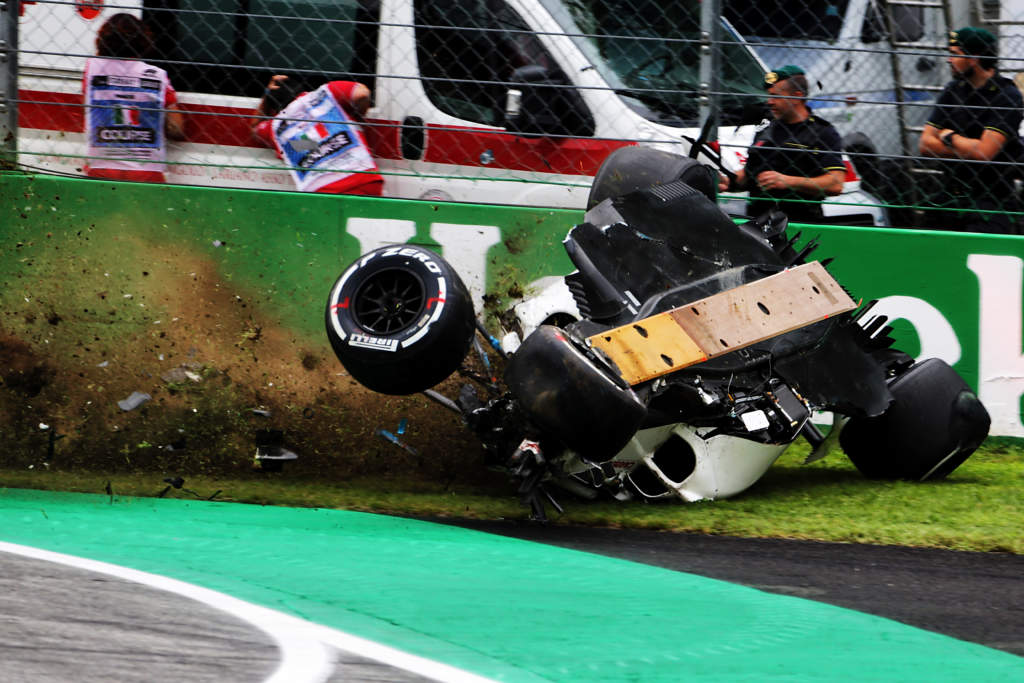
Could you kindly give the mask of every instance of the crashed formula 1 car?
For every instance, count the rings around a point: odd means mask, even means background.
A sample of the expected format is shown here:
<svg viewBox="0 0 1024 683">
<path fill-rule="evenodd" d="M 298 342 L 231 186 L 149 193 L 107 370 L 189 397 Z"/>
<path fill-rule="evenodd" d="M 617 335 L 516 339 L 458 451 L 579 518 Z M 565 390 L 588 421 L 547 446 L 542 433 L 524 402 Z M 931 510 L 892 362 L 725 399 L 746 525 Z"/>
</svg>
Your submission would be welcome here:
<svg viewBox="0 0 1024 683">
<path fill-rule="evenodd" d="M 576 269 L 560 285 L 568 300 L 559 312 L 547 305 L 544 321 L 519 320 L 522 343 L 507 355 L 502 385 L 478 377 L 484 392 L 467 383 L 454 401 L 428 389 L 458 370 L 485 330 L 476 320 L 467 290 L 453 269 L 436 253 L 408 244 L 369 251 L 344 271 L 331 290 L 326 313 L 327 332 L 337 356 L 353 378 L 374 391 L 391 394 L 422 392 L 460 414 L 485 445 L 490 465 L 517 476 L 522 497 L 542 519 L 546 500 L 557 508 L 552 485 L 584 497 L 713 499 L 735 495 L 753 485 L 792 442 L 803 436 L 816 448 L 808 460 L 820 458 L 837 442 L 859 470 L 868 477 L 928 480 L 947 476 L 988 436 L 989 415 L 974 393 L 949 365 L 938 359 L 916 360 L 892 348 L 885 317 L 872 315 L 871 302 L 860 307 L 826 270 L 829 261 L 808 261 L 815 241 L 799 247 L 799 235 L 787 237 L 787 219 L 778 212 L 738 225 L 715 205 L 713 171 L 688 158 L 629 146 L 611 155 L 596 178 L 584 222 L 571 229 L 563 243 Z M 827 438 L 811 422 L 812 411 L 831 411 L 835 420 Z"/>
</svg>

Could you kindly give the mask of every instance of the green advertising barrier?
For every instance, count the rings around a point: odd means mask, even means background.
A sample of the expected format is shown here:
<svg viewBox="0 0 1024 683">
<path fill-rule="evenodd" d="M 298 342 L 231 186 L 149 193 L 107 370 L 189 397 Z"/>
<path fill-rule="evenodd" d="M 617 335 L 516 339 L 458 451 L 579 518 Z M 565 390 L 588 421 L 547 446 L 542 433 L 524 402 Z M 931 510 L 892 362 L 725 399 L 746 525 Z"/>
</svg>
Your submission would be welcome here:
<svg viewBox="0 0 1024 683">
<path fill-rule="evenodd" d="M 250 295 L 254 304 L 288 328 L 323 345 L 323 307 L 329 287 L 344 266 L 366 251 L 387 244 L 412 242 L 439 250 L 471 288 L 478 311 L 495 312 L 530 290 L 540 277 L 569 273 L 572 267 L 560 243 L 567 230 L 582 217 L 579 211 L 189 187 L 115 183 L 7 173 L 0 178 L 0 208 L 2 301 L 10 313 L 29 295 L 18 282 L 49 267 L 71 287 L 84 259 L 112 270 L 134 267 L 130 261 L 107 262 L 104 256 L 107 246 L 143 243 L 211 258 L 222 277 Z M 815 258 L 836 257 L 830 269 L 858 300 L 880 299 L 876 312 L 890 317 L 898 346 L 911 354 L 946 359 L 978 392 L 993 417 L 992 434 L 1023 437 L 1021 396 L 1024 392 L 1024 360 L 1021 341 L 1024 238 L 871 228 L 803 226 L 802 242 L 816 236 L 822 241 Z"/>
</svg>

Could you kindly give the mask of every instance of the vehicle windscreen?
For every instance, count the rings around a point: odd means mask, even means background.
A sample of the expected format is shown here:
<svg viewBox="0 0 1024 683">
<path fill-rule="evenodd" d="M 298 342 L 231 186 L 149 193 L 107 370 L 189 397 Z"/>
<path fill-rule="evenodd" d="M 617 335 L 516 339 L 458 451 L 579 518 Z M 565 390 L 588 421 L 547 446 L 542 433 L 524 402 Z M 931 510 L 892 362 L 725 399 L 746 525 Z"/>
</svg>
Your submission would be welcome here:
<svg viewBox="0 0 1024 683">
<path fill-rule="evenodd" d="M 722 10 L 723 14 L 738 32 L 745 37 L 766 40 L 815 40 L 832 42 L 838 40 L 847 6 L 847 0 L 786 0 L 770 3 L 752 3 L 747 0 L 724 0 Z"/>
<path fill-rule="evenodd" d="M 700 5 L 698 0 L 540 0 L 566 33 L 572 38 L 603 77 L 631 108 L 650 120 L 672 126 L 696 126 L 699 113 Z M 725 28 L 723 32 L 721 87 L 721 123 L 727 124 L 740 122 L 744 106 L 763 94 L 760 87 L 763 76 L 762 67 L 744 45 L 736 44 L 734 35 Z"/>
</svg>

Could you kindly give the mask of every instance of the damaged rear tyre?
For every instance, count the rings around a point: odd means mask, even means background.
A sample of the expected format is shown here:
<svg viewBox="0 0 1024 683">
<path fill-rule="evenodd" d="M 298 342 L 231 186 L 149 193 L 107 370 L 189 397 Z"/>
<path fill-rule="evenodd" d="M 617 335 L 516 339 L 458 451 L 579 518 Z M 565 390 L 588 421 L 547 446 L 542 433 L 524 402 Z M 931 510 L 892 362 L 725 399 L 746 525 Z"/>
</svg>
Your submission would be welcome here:
<svg viewBox="0 0 1024 683">
<path fill-rule="evenodd" d="M 361 257 L 342 274 L 331 289 L 326 311 L 326 325 L 329 341 L 339 360 L 352 377 L 371 390 L 386 394 L 403 395 L 423 391 L 442 381 L 458 368 L 467 353 L 474 334 L 474 314 L 469 293 L 454 269 L 436 253 L 420 247 L 405 245 L 377 249 Z"/>
<path fill-rule="evenodd" d="M 884 413 L 876 417 L 851 419 L 840 434 L 840 445 L 857 468 L 867 477 L 886 479 L 933 480 L 945 477 L 970 456 L 987 436 L 991 419 L 978 398 L 960 376 L 946 362 L 933 358 L 914 365 L 889 383 L 889 388 L 895 400 Z"/>
</svg>

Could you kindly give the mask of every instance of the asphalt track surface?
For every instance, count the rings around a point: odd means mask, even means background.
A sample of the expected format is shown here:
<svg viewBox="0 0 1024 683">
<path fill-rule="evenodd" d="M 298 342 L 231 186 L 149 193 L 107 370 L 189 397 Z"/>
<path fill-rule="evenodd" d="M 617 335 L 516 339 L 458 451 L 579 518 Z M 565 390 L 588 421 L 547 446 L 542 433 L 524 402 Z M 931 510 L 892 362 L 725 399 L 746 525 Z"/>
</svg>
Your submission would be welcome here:
<svg viewBox="0 0 1024 683">
<path fill-rule="evenodd" d="M 454 523 L 467 528 L 619 558 L 746 585 L 764 591 L 815 600 L 892 619 L 910 625 L 1024 656 L 1024 556 L 1000 553 L 963 552 L 931 549 L 789 540 L 755 539 L 648 531 L 542 525 L 512 521 L 483 522 L 468 520 Z"/>
<path fill-rule="evenodd" d="M 90 678 L 113 681 L 174 680 L 217 681 L 233 675 L 258 681 L 274 670 L 278 658 L 272 639 L 243 622 L 203 604 L 193 603 L 169 592 L 143 587 L 135 582 L 40 560 L 0 552 L 0 591 L 4 613 L 0 621 L 0 657 L 6 681 L 75 681 L 86 671 Z"/>
<path fill-rule="evenodd" d="M 177 500 L 127 499 L 0 489 L 0 657 L 3 681 L 104 680 L 422 680 L 616 680 L 971 680 L 1024 680 L 1024 658 L 863 613 L 673 570 L 732 574 L 732 580 L 813 598 L 843 596 L 840 579 L 810 580 L 846 559 L 850 594 L 870 593 L 895 555 L 859 556 L 861 548 L 551 527 L 496 525 L 488 530 L 635 559 L 641 563 L 424 521 L 331 510 L 302 510 Z M 1022 564 L 986 564 L 984 555 L 960 554 L 934 580 L 920 578 L 936 556 L 910 551 L 889 583 L 908 583 L 907 595 L 946 590 L 960 573 L 978 577 L 959 594 L 930 596 L 933 602 L 951 603 L 974 590 L 1000 594 L 977 607 L 978 620 L 987 614 L 990 627 L 973 638 L 1012 650 L 1020 644 L 1020 591 L 1011 579 Z M 795 559 L 794 565 L 774 561 L 783 555 Z"/>
</svg>

